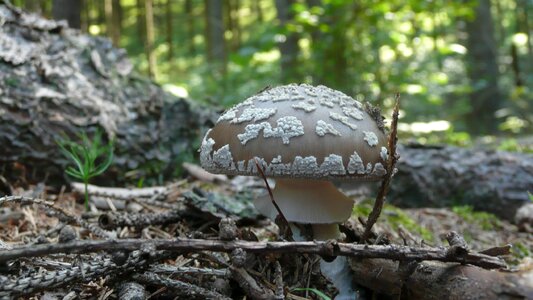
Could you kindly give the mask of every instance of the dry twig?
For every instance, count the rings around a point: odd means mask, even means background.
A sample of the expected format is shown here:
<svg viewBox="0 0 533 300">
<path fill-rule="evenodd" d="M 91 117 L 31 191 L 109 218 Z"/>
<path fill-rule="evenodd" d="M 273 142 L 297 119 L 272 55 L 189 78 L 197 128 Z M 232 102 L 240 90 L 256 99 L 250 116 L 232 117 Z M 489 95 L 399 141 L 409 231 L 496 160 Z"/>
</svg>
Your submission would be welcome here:
<svg viewBox="0 0 533 300">
<path fill-rule="evenodd" d="M 286 218 L 281 210 L 277 204 L 274 198 L 273 194 L 266 177 L 263 170 L 256 159 L 254 159 L 254 161 L 258 170 L 259 171 L 261 176 L 264 181 L 270 198 L 272 203 L 276 209 L 278 213 L 279 218 L 282 220 L 283 224 L 285 227 L 282 233 L 287 240 L 292 241 L 293 241 L 293 235 L 289 222 Z"/>
<path fill-rule="evenodd" d="M 386 163 L 387 163 L 386 167 L 387 173 L 383 179 L 371 213 L 370 214 L 366 223 L 365 230 L 360 242 L 364 243 L 370 237 L 372 228 L 380 216 L 385 199 L 388 192 L 390 183 L 393 175 L 394 175 L 394 170 L 396 163 L 399 158 L 396 153 L 397 135 L 397 126 L 398 120 L 400 95 L 396 94 L 396 101 L 393 113 L 391 125 L 391 130 L 388 141 L 388 148 L 389 158 Z"/>
</svg>

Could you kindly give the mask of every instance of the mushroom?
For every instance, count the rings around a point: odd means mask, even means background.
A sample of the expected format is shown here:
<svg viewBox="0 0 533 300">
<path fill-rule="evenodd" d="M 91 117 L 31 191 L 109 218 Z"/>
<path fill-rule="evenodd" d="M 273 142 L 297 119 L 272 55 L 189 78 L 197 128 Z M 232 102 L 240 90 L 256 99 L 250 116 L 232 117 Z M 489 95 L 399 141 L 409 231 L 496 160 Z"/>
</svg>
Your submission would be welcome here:
<svg viewBox="0 0 533 300">
<path fill-rule="evenodd" d="M 316 86 L 291 84 L 266 90 L 227 110 L 205 136 L 200 151 L 201 166 L 209 172 L 233 175 L 259 175 L 255 161 L 259 162 L 266 176 L 276 178 L 276 185 L 272 192 L 277 203 L 287 220 L 294 223 L 311 224 L 313 228 L 313 238 L 320 240 L 338 238 L 339 233 L 337 224 L 346 221 L 352 213 L 353 201 L 338 190 L 332 183 L 331 179 L 380 180 L 386 173 L 384 163 L 387 158 L 386 138 L 383 129 L 381 115 L 367 112 L 361 103 L 342 93 L 324 86 Z M 266 196 L 256 200 L 255 205 L 262 214 L 274 219 L 278 213 Z"/>
<path fill-rule="evenodd" d="M 353 201 L 337 189 L 331 180 L 345 179 L 366 181 L 382 179 L 386 172 L 384 165 L 388 154 L 381 115 L 373 108 L 366 106 L 341 92 L 322 86 L 316 86 L 292 84 L 273 88 L 260 92 L 224 112 L 204 137 L 200 151 L 201 166 L 209 172 L 233 175 L 259 175 L 256 160 L 267 177 L 275 178 L 276 184 L 272 191 L 277 204 L 287 220 L 292 223 L 311 224 L 314 240 L 339 239 L 338 224 L 347 220 L 352 213 Z M 268 197 L 256 199 L 254 203 L 261 213 L 274 220 L 278 214 Z"/>
</svg>

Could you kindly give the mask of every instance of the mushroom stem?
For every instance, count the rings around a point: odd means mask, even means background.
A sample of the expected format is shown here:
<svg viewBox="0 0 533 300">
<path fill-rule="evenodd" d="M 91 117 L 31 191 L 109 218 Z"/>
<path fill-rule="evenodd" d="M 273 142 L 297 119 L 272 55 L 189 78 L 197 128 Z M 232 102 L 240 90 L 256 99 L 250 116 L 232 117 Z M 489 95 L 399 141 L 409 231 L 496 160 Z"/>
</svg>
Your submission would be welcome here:
<svg viewBox="0 0 533 300">
<path fill-rule="evenodd" d="M 313 234 L 313 238 L 316 240 L 322 240 L 337 239 L 340 237 L 340 233 L 339 228 L 337 224 L 312 224 Z"/>
<path fill-rule="evenodd" d="M 330 181 L 324 180 L 296 179 L 277 179 L 275 188 L 272 190 L 275 201 L 286 218 L 290 222 L 309 224 L 328 224 L 341 223 L 348 219 L 351 214 L 354 202 L 349 198 L 338 190 Z M 268 196 L 257 199 L 254 203 L 257 209 L 264 215 L 274 220 L 278 213 Z"/>
</svg>

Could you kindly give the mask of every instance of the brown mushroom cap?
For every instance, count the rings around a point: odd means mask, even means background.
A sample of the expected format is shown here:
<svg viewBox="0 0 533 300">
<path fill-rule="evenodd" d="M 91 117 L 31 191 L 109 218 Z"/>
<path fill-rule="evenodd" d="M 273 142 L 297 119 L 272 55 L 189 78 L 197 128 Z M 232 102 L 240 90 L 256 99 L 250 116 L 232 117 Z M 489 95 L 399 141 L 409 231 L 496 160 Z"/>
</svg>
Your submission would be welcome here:
<svg viewBox="0 0 533 300">
<path fill-rule="evenodd" d="M 215 125 L 205 136 L 200 150 L 201 166 L 209 172 L 239 175 L 259 175 L 254 160 L 255 158 L 263 168 L 266 176 L 280 177 L 326 179 L 331 178 L 349 178 L 370 180 L 381 179 L 386 172 L 383 164 L 387 158 L 386 138 L 381 125 L 366 112 L 361 103 L 342 93 L 324 86 L 316 86 L 291 84 L 270 89 L 253 96 L 226 111 L 218 120 Z"/>
</svg>

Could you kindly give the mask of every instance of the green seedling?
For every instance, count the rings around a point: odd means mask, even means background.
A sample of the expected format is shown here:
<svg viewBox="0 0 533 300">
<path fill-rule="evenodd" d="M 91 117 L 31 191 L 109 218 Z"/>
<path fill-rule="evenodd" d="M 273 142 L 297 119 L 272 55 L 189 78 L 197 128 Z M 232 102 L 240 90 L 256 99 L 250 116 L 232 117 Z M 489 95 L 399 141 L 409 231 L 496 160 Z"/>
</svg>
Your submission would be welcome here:
<svg viewBox="0 0 533 300">
<path fill-rule="evenodd" d="M 103 144 L 100 131 L 96 131 L 92 140 L 84 133 L 78 136 L 82 140 L 78 143 L 68 139 L 62 139 L 56 141 L 60 148 L 63 154 L 73 162 L 75 166 L 68 166 L 65 171 L 65 173 L 72 177 L 82 180 L 84 184 L 85 207 L 88 212 L 89 208 L 88 185 L 90 179 L 103 173 L 110 165 L 113 159 L 114 140 L 110 140 L 108 144 Z"/>
<path fill-rule="evenodd" d="M 325 294 L 319 290 L 314 288 L 296 288 L 292 290 L 295 291 L 308 291 L 313 293 L 317 295 L 320 299 L 326 300 L 330 300 L 332 299 Z"/>
</svg>

